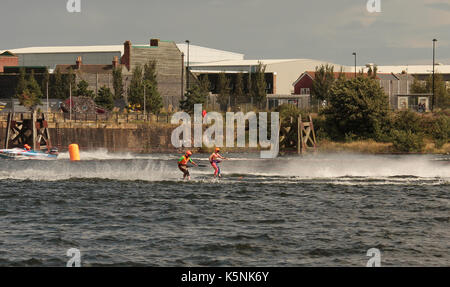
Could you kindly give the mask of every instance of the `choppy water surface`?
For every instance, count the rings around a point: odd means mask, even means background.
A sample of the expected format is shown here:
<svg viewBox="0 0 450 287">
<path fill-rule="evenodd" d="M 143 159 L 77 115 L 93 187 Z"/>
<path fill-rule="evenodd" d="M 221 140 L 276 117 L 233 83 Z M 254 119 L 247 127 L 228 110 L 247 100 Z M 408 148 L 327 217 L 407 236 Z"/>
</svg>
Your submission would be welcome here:
<svg viewBox="0 0 450 287">
<path fill-rule="evenodd" d="M 262 160 L 254 156 L 229 155 L 232 159 L 221 164 L 225 178 L 219 181 L 211 180 L 212 171 L 203 155 L 196 158 L 207 167 L 190 169 L 194 180 L 190 182 L 180 181 L 181 174 L 176 167 L 177 155 L 112 155 L 105 152 L 82 153 L 83 162 L 70 163 L 66 154 L 57 161 L 0 161 L 0 266 L 65 266 L 68 259 L 66 252 L 70 247 L 82 250 L 82 266 L 365 266 L 367 249 L 375 248 L 381 249 L 382 264 L 386 266 L 450 266 L 450 158 L 443 156 L 384 156 L 328 155 Z"/>
</svg>

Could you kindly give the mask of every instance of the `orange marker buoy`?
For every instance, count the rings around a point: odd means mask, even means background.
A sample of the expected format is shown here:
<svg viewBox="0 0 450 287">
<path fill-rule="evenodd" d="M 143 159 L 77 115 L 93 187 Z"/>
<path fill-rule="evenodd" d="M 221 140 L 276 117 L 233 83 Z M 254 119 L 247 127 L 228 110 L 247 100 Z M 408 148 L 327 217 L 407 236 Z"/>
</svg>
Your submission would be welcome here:
<svg viewBox="0 0 450 287">
<path fill-rule="evenodd" d="M 69 150 L 70 160 L 73 161 L 80 161 L 79 147 L 78 144 L 73 144 L 69 145 Z"/>
</svg>

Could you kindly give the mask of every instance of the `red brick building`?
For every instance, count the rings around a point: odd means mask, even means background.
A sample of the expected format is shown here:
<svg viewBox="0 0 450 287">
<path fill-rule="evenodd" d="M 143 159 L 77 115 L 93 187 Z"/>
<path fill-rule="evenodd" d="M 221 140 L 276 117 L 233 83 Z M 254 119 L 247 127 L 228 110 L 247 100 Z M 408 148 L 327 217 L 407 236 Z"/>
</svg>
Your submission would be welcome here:
<svg viewBox="0 0 450 287">
<path fill-rule="evenodd" d="M 306 95 L 311 93 L 312 88 L 314 79 L 315 79 L 315 72 L 313 71 L 307 71 L 301 75 L 293 84 L 294 88 L 294 94 L 301 95 L 301 94 Z M 353 72 L 344 72 L 343 74 L 347 79 L 354 78 L 355 78 L 355 73 Z M 341 73 L 339 72 L 334 72 L 334 78 L 337 79 Z M 363 75 L 367 76 L 367 73 Z"/>
<path fill-rule="evenodd" d="M 19 64 L 19 60 L 17 56 L 12 53 L 8 51 L 3 52 L 5 53 L 0 54 L 0 73 L 3 73 L 4 71 L 4 67 L 11 66 L 18 66 Z"/>
</svg>

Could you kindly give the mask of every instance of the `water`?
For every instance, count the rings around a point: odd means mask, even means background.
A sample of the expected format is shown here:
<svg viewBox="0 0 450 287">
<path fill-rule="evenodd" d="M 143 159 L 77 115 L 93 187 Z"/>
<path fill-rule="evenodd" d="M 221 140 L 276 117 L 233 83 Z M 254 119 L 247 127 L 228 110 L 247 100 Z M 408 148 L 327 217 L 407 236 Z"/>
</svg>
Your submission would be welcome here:
<svg viewBox="0 0 450 287">
<path fill-rule="evenodd" d="M 176 167 L 177 155 L 153 155 L 109 154 L 104 151 L 82 153 L 83 162 L 70 163 L 66 153 L 57 161 L 0 161 L 0 266 L 65 266 L 68 259 L 66 253 L 69 248 L 78 248 L 82 252 L 82 266 L 365 266 L 368 259 L 366 253 L 369 248 L 380 248 L 383 266 L 450 266 L 450 158 L 443 156 L 389 156 L 325 155 L 269 160 L 258 159 L 256 155 L 229 155 L 232 159 L 221 164 L 225 178 L 217 182 L 211 178 L 212 171 L 204 155 L 199 161 L 207 167 L 191 169 L 193 180 L 189 182 L 180 181 L 181 174 Z"/>
</svg>

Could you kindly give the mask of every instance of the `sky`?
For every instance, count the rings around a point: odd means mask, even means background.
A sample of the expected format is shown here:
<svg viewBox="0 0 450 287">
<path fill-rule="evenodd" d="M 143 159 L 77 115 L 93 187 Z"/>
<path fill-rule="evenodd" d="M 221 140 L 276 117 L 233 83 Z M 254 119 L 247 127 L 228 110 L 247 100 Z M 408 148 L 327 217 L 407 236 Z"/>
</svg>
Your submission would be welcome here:
<svg viewBox="0 0 450 287">
<path fill-rule="evenodd" d="M 327 61 L 343 65 L 354 65 L 353 51 L 357 53 L 358 65 L 373 63 L 380 65 L 432 64 L 432 38 L 438 39 L 436 50 L 436 62 L 450 65 L 450 0 L 371 0 L 381 2 L 381 12 L 369 13 L 366 0 L 218 0 L 81 0 L 81 13 L 69 13 L 66 8 L 67 0 L 0 0 L 0 50 L 38 46 L 99 45 L 117 45 L 129 40 L 137 44 L 148 43 L 150 38 L 158 38 L 179 43 L 189 40 L 192 44 L 246 54 L 245 59 L 275 59 L 308 58 Z"/>
</svg>

